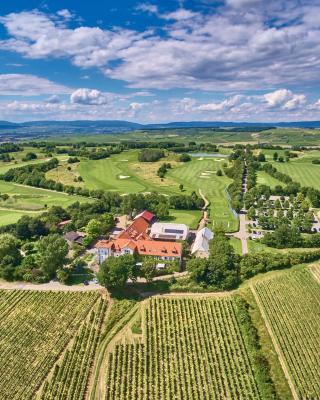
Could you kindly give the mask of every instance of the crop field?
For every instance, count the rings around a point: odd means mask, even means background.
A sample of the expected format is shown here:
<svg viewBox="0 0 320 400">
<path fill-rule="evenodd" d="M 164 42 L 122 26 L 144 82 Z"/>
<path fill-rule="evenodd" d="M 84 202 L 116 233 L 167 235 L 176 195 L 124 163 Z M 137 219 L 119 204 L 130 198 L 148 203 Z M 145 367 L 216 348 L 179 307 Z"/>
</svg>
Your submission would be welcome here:
<svg viewBox="0 0 320 400">
<path fill-rule="evenodd" d="M 97 347 L 99 342 L 102 324 L 103 322 L 107 304 L 101 297 L 78 333 L 71 348 L 67 350 L 61 363 L 56 364 L 54 371 L 50 380 L 45 382 L 42 390 L 40 400 L 69 399 L 85 399 L 88 382 Z"/>
<path fill-rule="evenodd" d="M 106 395 L 106 400 L 143 399 L 191 399 L 195 400 L 206 399 L 251 399 L 257 400 L 261 398 L 253 373 L 247 350 L 245 346 L 235 314 L 235 304 L 230 297 L 212 299 L 204 298 L 153 298 L 146 307 L 145 313 L 142 318 L 142 325 L 143 337 L 130 343 L 119 342 L 109 354 L 106 381 L 107 388 Z"/>
<path fill-rule="evenodd" d="M 254 290 L 267 320 L 277 343 L 292 381 L 298 399 L 320 399 L 320 368 L 319 359 L 320 337 L 320 286 L 308 270 L 303 270 L 283 274 L 275 278 L 262 281 L 254 286 Z"/>
<path fill-rule="evenodd" d="M 85 161 L 80 163 L 78 169 L 85 182 L 85 186 L 91 189 L 100 189 L 112 191 L 116 191 L 123 194 L 140 192 L 144 193 L 154 191 L 167 195 L 180 194 L 179 186 L 181 182 L 184 186 L 184 193 L 189 193 L 201 190 L 210 202 L 210 217 L 213 225 L 217 224 L 221 224 L 228 230 L 236 230 L 238 225 L 238 218 L 232 212 L 227 199 L 226 189 L 231 182 L 226 176 L 216 177 L 216 171 L 221 168 L 224 159 L 204 158 L 198 157 L 187 163 L 178 163 L 173 160 L 164 159 L 157 163 L 139 163 L 137 159 L 138 152 L 134 151 L 129 151 L 109 158 L 96 161 Z M 155 174 L 162 162 L 171 162 L 173 167 L 167 174 L 163 181 Z"/>
<path fill-rule="evenodd" d="M 1 311 L 0 334 L 0 374 L 1 378 L 0 393 L 0 400 L 13 400 L 34 399 L 37 391 L 64 349 L 77 331 L 81 323 L 100 296 L 96 293 L 90 292 L 44 292 L 22 291 L 2 291 L 0 293 L 0 305 Z"/>
</svg>

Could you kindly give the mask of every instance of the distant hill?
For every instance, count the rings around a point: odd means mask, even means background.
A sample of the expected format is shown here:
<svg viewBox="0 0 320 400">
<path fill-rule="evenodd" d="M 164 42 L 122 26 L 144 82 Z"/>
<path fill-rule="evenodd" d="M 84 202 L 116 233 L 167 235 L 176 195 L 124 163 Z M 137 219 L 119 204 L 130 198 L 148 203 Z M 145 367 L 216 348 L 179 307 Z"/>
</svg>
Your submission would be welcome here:
<svg viewBox="0 0 320 400">
<path fill-rule="evenodd" d="M 231 129 L 235 132 L 245 131 L 247 129 L 251 131 L 260 130 L 264 128 L 269 129 L 273 127 L 308 128 L 320 128 L 320 121 L 276 122 L 258 122 L 238 122 L 216 121 L 202 121 L 176 122 L 153 124 L 141 124 L 127 121 L 117 120 L 75 120 L 73 121 L 32 121 L 20 123 L 16 123 L 5 121 L 0 121 L 0 140 L 9 140 L 12 138 L 35 138 L 57 135 L 82 134 L 103 134 L 112 133 L 114 134 L 137 130 L 185 129 L 190 128 L 196 128 Z"/>
</svg>

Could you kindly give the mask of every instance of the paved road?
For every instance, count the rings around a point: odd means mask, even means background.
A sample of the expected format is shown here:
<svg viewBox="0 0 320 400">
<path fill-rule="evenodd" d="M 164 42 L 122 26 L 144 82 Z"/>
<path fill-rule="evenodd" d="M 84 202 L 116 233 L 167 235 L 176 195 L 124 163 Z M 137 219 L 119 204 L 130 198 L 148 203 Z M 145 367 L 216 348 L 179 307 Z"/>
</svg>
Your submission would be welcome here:
<svg viewBox="0 0 320 400">
<path fill-rule="evenodd" d="M 199 223 L 198 227 L 198 231 L 205 227 L 208 221 L 208 213 L 207 208 L 208 208 L 210 204 L 209 200 L 205 197 L 201 189 L 199 189 L 199 193 L 202 198 L 203 199 L 205 204 L 204 205 L 202 209 L 203 213 L 203 216 Z"/>
<path fill-rule="evenodd" d="M 248 253 L 248 243 L 247 241 L 249 237 L 249 235 L 246 228 L 247 223 L 246 218 L 246 212 L 245 205 L 240 212 L 239 217 L 239 231 L 231 235 L 241 240 L 242 250 L 242 254 L 244 255 Z M 242 195 L 244 196 L 247 191 L 247 165 L 246 164 L 244 176 L 245 174 L 245 179 L 242 190 Z"/>
<path fill-rule="evenodd" d="M 242 253 L 243 255 L 248 253 L 248 245 L 247 241 L 249 237 L 249 234 L 247 233 L 246 224 L 246 214 L 244 210 L 243 209 L 239 216 L 239 222 L 240 220 L 239 227 L 239 231 L 233 234 L 233 236 L 241 240 L 242 249 Z"/>
</svg>

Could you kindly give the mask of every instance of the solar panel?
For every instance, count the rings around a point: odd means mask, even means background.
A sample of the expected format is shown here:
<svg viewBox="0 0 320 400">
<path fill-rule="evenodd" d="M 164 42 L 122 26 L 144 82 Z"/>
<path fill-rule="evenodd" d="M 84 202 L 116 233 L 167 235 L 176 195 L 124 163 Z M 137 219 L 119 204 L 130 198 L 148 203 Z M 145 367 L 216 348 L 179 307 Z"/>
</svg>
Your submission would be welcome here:
<svg viewBox="0 0 320 400">
<path fill-rule="evenodd" d="M 183 234 L 185 232 L 182 230 L 176 229 L 166 228 L 164 231 L 167 233 L 179 234 Z"/>
</svg>

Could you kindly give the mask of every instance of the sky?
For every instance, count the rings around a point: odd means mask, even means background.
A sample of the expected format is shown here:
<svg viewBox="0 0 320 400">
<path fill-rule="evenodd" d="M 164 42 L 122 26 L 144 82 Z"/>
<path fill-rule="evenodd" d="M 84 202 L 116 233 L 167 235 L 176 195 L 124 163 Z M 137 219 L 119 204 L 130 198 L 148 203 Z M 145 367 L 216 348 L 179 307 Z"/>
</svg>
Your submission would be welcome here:
<svg viewBox="0 0 320 400">
<path fill-rule="evenodd" d="M 176 121 L 273 121 L 320 120 L 320 0 L 165 0 L 148 2 L 129 0 L 93 0 L 89 1 L 69 0 L 42 1 L 26 0 L 11 0 L 0 3 L 0 119 L 12 121 L 98 119 L 128 120 L 143 123 L 152 123 Z"/>
</svg>

